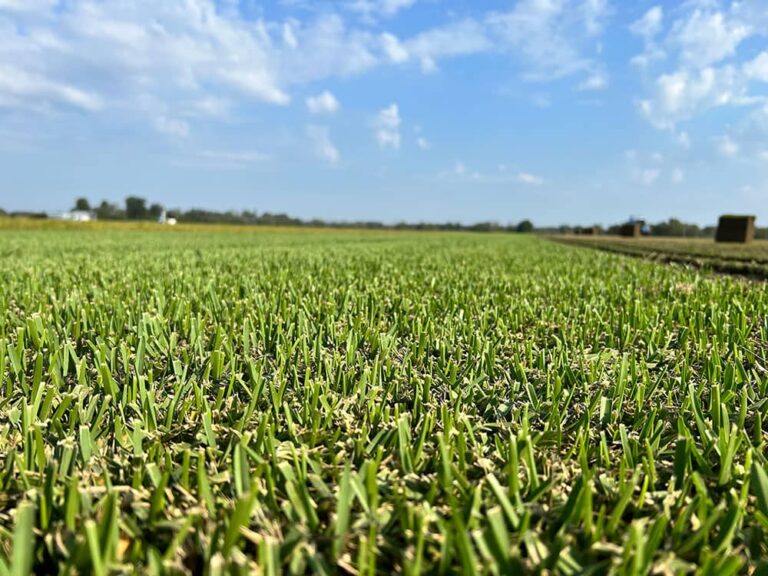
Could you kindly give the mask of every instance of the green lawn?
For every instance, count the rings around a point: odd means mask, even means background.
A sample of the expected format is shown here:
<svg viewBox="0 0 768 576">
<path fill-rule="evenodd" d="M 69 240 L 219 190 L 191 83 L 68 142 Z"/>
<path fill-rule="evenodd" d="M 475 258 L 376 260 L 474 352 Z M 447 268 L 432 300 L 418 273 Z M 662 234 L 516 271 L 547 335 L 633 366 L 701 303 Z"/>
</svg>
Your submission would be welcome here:
<svg viewBox="0 0 768 576">
<path fill-rule="evenodd" d="M 709 275 L 522 235 L 278 231 L 196 227 L 142 230 L 105 225 L 57 230 L 41 225 L 32 230 L 0 229 L 0 527 L 0 575 L 35 573 L 278 574 L 559 573 L 672 574 L 698 571 L 719 576 L 747 571 L 768 561 L 768 359 L 768 285 Z"/>
</svg>

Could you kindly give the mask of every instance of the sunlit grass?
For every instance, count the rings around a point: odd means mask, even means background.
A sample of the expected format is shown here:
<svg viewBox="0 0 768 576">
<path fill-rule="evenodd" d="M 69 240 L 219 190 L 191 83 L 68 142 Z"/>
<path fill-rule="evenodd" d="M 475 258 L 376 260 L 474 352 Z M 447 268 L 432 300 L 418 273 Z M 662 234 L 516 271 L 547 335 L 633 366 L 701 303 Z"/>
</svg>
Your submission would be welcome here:
<svg viewBox="0 0 768 576">
<path fill-rule="evenodd" d="M 726 575 L 756 567 L 768 558 L 768 478 L 766 474 L 768 295 L 765 284 L 715 277 L 517 235 L 271 232 L 247 234 L 203 227 L 169 232 L 90 227 L 77 230 L 5 230 L 0 237 L 0 550 L 0 575 L 64 571 L 71 573 L 432 573 L 705 573 Z"/>
</svg>

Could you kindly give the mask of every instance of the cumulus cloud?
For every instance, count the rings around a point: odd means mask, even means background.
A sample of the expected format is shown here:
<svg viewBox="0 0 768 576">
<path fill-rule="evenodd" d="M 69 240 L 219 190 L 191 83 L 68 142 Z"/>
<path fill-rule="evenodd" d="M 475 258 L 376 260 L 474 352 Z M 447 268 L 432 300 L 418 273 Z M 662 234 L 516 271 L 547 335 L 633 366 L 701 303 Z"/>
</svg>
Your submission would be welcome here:
<svg viewBox="0 0 768 576">
<path fill-rule="evenodd" d="M 629 29 L 631 33 L 642 38 L 644 43 L 644 49 L 643 53 L 636 56 L 630 60 L 633 64 L 644 68 L 650 65 L 652 62 L 665 59 L 666 53 L 657 45 L 657 38 L 663 29 L 664 12 L 662 6 L 654 6 L 645 12 L 643 16 L 631 24 Z"/>
<path fill-rule="evenodd" d="M 390 147 L 394 149 L 399 149 L 401 142 L 400 128 L 401 122 L 398 105 L 394 103 L 392 105 L 379 111 L 374 122 L 374 128 L 377 141 L 382 148 Z"/>
<path fill-rule="evenodd" d="M 750 79 L 758 80 L 764 82 L 768 82 L 768 51 L 767 51 L 760 54 L 752 60 L 746 63 L 743 67 L 744 74 Z"/>
<path fill-rule="evenodd" d="M 752 33 L 751 27 L 739 20 L 730 18 L 722 12 L 709 12 L 702 10 L 695 10 L 686 20 L 677 22 L 671 33 L 674 42 L 679 45 L 681 52 L 681 59 L 688 65 L 698 68 L 706 67 L 719 62 L 734 55 L 739 44 Z"/>
<path fill-rule="evenodd" d="M 314 114 L 332 114 L 338 111 L 341 106 L 336 98 L 331 92 L 327 90 L 318 95 L 309 97 L 306 100 L 306 104 L 309 111 Z"/>
<path fill-rule="evenodd" d="M 642 112 L 655 126 L 662 128 L 668 128 L 674 126 L 676 122 L 687 119 L 702 111 L 716 107 L 747 102 L 743 82 L 736 70 L 731 65 L 719 68 L 706 68 L 699 70 L 683 70 L 659 76 L 655 83 L 654 92 L 651 98 L 642 100 L 639 104 Z"/>
<path fill-rule="evenodd" d="M 93 112 L 109 108 L 138 111 L 154 118 L 179 102 L 211 102 L 213 97 L 228 101 L 232 108 L 254 102 L 286 106 L 295 87 L 334 78 L 358 75 L 387 64 L 417 63 L 426 72 L 434 72 L 443 59 L 482 53 L 504 53 L 520 59 L 525 65 L 527 78 L 551 79 L 579 71 L 589 75 L 599 68 L 585 53 L 602 31 L 610 10 L 607 0 L 521 0 L 510 10 L 487 12 L 418 30 L 409 37 L 400 38 L 392 33 L 357 24 L 348 18 L 349 11 L 384 18 L 417 4 L 415 0 L 350 0 L 329 10 L 305 11 L 302 19 L 269 20 L 262 16 L 247 20 L 230 2 L 223 5 L 211 0 L 189 0 L 177 3 L 148 0 L 101 2 L 93 0 L 0 0 L 0 101 L 4 107 L 48 108 L 52 106 L 71 107 Z M 596 78 L 586 78 L 585 85 L 595 85 Z"/>
<path fill-rule="evenodd" d="M 529 69 L 527 77 L 533 80 L 542 80 L 558 78 L 589 69 L 593 64 L 590 57 L 585 54 L 584 47 L 592 42 L 602 31 L 610 12 L 607 1 L 587 0 L 575 4 L 558 0 L 521 0 L 509 11 L 492 13 L 486 20 L 490 30 L 501 47 L 519 54 Z"/>
<path fill-rule="evenodd" d="M 431 144 L 426 138 L 422 137 L 418 137 L 416 141 L 418 147 L 423 150 L 428 150 L 431 148 Z"/>
<path fill-rule="evenodd" d="M 410 56 L 409 52 L 396 36 L 390 33 L 383 33 L 380 38 L 381 38 L 382 49 L 387 57 L 391 62 L 398 63 L 406 62 Z"/>
<path fill-rule="evenodd" d="M 315 155 L 332 165 L 336 165 L 339 161 L 341 156 L 339 151 L 331 140 L 329 128 L 325 126 L 317 126 L 313 125 L 307 127 L 307 133 L 313 147 Z"/>
<path fill-rule="evenodd" d="M 206 97 L 204 86 L 210 86 L 222 93 L 228 91 L 273 104 L 285 104 L 289 99 L 283 85 L 287 83 L 274 65 L 273 49 L 264 24 L 258 22 L 252 25 L 218 12 L 212 3 L 202 0 L 179 3 L 163 3 L 146 0 L 105 4 L 86 0 L 58 3 L 25 0 L 26 11 L 11 13 L 10 21 L 1 22 L 0 67 L 6 68 L 13 62 L 20 62 L 24 75 L 4 73 L 0 97 L 23 90 L 40 105 L 65 103 L 93 111 L 105 108 L 104 102 L 114 103 L 123 109 L 130 105 L 139 110 L 145 101 L 163 99 L 177 101 L 179 96 Z M 4 0 L 4 9 L 15 8 L 17 3 Z"/>
<path fill-rule="evenodd" d="M 663 25 L 663 8 L 658 5 L 647 10 L 643 16 L 630 25 L 630 31 L 634 34 L 641 37 L 647 41 L 651 41 L 661 32 Z"/>
<path fill-rule="evenodd" d="M 646 69 L 660 60 L 672 65 L 665 70 L 656 70 L 647 83 L 650 94 L 640 99 L 638 103 L 641 111 L 654 126 L 664 129 L 672 128 L 713 108 L 753 105 L 765 101 L 763 95 L 751 93 L 753 81 L 768 81 L 768 52 L 761 53 L 747 62 L 738 62 L 740 48 L 749 40 L 765 35 L 768 13 L 752 0 L 739 1 L 695 1 L 683 3 L 674 13 L 676 18 L 664 33 L 664 15 L 661 6 L 653 7 L 629 29 L 645 40 L 645 51 L 632 60 Z"/>
</svg>

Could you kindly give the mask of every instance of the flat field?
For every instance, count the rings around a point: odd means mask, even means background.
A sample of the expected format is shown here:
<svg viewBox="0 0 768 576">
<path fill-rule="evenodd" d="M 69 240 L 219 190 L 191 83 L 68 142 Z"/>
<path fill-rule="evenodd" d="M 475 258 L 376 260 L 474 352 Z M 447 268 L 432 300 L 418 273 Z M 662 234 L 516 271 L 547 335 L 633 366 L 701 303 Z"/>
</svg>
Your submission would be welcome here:
<svg viewBox="0 0 768 576">
<path fill-rule="evenodd" d="M 716 243 L 713 239 L 669 238 L 654 237 L 633 239 L 614 236 L 559 236 L 552 238 L 560 242 L 575 244 L 649 259 L 686 264 L 718 272 L 739 274 L 761 278 L 768 278 L 768 240 L 760 240 L 748 244 L 726 243 Z"/>
<path fill-rule="evenodd" d="M 615 574 L 754 573 L 768 561 L 768 364 L 767 284 L 711 275 L 520 235 L 279 231 L 194 227 L 160 230 L 102 226 L 60 230 L 41 226 L 0 232 L 0 574 L 63 573 L 465 574 Z"/>
</svg>

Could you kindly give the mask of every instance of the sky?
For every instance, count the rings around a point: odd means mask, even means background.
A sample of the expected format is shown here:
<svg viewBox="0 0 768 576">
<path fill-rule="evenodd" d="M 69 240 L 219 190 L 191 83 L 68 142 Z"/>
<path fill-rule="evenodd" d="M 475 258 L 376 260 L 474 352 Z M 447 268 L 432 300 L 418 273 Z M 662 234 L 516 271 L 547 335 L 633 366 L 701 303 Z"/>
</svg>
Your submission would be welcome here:
<svg viewBox="0 0 768 576">
<path fill-rule="evenodd" d="M 721 213 L 751 213 L 768 222 L 768 1 L 507 0 L 0 0 L 0 207 L 10 210 L 66 211 L 80 195 L 95 203 L 137 195 L 170 207 L 285 212 L 297 217 L 339 220 L 515 222 L 527 217 L 539 225 L 615 223 L 636 215 L 656 222 L 671 217 L 711 225 Z"/>
</svg>

